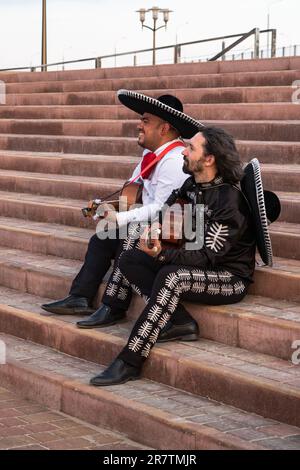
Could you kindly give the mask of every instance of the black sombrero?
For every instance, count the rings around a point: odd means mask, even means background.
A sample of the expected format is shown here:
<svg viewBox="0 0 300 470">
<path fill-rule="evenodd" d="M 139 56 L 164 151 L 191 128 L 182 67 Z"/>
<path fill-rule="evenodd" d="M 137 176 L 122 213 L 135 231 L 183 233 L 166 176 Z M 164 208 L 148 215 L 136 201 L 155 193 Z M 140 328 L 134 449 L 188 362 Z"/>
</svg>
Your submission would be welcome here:
<svg viewBox="0 0 300 470">
<path fill-rule="evenodd" d="M 256 241 L 258 250 L 263 262 L 268 266 L 272 266 L 273 262 L 272 246 L 268 228 L 268 225 L 279 217 L 281 209 L 281 204 L 276 194 L 270 191 L 264 191 L 262 181 L 259 161 L 255 158 L 248 163 L 244 169 L 244 175 L 241 181 L 241 188 L 250 206 L 254 221 L 254 226 L 256 233 Z"/>
<path fill-rule="evenodd" d="M 200 131 L 203 126 L 200 122 L 183 113 L 183 107 L 181 101 L 173 95 L 163 95 L 156 99 L 137 92 L 122 89 L 117 92 L 118 97 L 122 104 L 139 114 L 142 115 L 146 112 L 157 116 L 171 124 L 180 134 L 184 138 L 192 138 L 196 133 Z"/>
</svg>

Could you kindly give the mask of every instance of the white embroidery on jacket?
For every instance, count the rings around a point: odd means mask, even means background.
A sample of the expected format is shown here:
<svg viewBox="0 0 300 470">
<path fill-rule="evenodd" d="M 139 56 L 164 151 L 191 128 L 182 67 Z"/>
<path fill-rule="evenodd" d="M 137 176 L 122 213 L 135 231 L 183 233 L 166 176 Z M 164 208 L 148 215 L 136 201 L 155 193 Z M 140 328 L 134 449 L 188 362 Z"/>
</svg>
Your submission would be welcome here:
<svg viewBox="0 0 300 470">
<path fill-rule="evenodd" d="M 218 222 L 214 222 L 209 228 L 207 234 L 205 238 L 205 242 L 206 246 L 217 253 L 219 251 L 224 247 L 227 238 L 229 234 L 229 229 L 227 225 L 219 224 Z"/>
</svg>

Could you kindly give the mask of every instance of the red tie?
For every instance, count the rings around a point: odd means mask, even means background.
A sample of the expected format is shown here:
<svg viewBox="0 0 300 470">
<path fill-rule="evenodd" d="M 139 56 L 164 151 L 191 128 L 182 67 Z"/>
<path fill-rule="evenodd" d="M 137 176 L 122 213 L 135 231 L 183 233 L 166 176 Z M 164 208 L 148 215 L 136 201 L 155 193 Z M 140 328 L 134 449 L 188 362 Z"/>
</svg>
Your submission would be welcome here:
<svg viewBox="0 0 300 470">
<path fill-rule="evenodd" d="M 152 152 L 147 152 L 149 153 L 145 154 L 142 160 L 141 165 L 141 173 L 157 156 L 156 154 Z M 151 174 L 155 168 L 156 166 L 156 164 L 155 164 L 144 173 L 143 174 L 143 179 L 148 179 Z"/>
</svg>

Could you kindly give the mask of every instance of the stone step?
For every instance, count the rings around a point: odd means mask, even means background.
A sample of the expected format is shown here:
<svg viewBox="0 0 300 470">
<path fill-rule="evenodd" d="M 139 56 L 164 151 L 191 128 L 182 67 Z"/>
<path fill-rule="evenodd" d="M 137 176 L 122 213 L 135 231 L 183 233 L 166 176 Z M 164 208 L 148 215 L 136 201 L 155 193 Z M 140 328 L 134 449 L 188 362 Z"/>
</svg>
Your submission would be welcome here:
<svg viewBox="0 0 300 470">
<path fill-rule="evenodd" d="M 299 449 L 299 428 L 291 426 L 228 406 L 201 396 L 195 396 L 166 385 L 156 383 L 144 378 L 124 386 L 97 388 L 88 385 L 89 377 L 104 368 L 90 362 L 71 357 L 47 347 L 24 341 L 9 335 L 1 335 L 1 339 L 7 343 L 9 351 L 8 363 L 1 367 L 1 378 L 5 387 L 9 389 L 17 390 L 19 395 L 49 407 L 54 411 L 58 411 L 85 421 L 97 426 L 102 426 L 147 446 L 157 449 L 182 449 L 186 450 L 205 449 L 230 449 L 257 450 L 270 449 Z"/>
<path fill-rule="evenodd" d="M 83 260 L 87 246 L 87 241 L 95 232 L 95 222 L 85 223 L 85 227 L 89 227 L 89 230 L 81 228 L 79 223 L 77 227 L 65 225 L 61 225 L 63 221 L 58 220 L 59 223 L 36 222 L 31 220 L 25 220 L 11 216 L 7 217 L 0 216 L 0 233 L 1 245 L 11 248 L 22 249 L 32 252 L 49 255 L 60 256 L 66 258 Z M 300 260 L 300 224 L 293 224 L 276 222 L 270 226 L 270 230 L 274 256 Z M 86 222 L 81 215 L 80 208 L 76 209 L 76 205 L 80 207 L 80 201 L 74 200 L 72 204 L 73 211 Z M 48 211 L 45 211 L 47 221 L 47 215 Z M 57 206 L 59 209 L 59 200 Z M 13 210 L 10 214 L 14 214 Z"/>
<path fill-rule="evenodd" d="M 282 211 L 278 221 L 299 224 L 300 222 L 300 193 L 297 193 L 276 191 L 276 193 L 280 199 Z"/>
<path fill-rule="evenodd" d="M 281 71 L 224 73 L 191 75 L 187 75 L 156 77 L 130 77 L 130 89 L 135 90 L 176 89 L 186 88 L 187 82 L 190 88 L 212 88 L 216 87 L 253 86 L 289 86 L 299 78 L 299 70 L 283 70 Z M 31 93 L 79 92 L 98 91 L 115 91 L 128 88 L 128 78 L 110 79 L 92 79 L 72 80 L 66 80 L 34 82 L 12 83 L 7 83 L 6 88 L 6 94 Z"/>
<path fill-rule="evenodd" d="M 250 60 L 220 61 L 195 63 L 173 64 L 150 66 L 141 66 L 106 68 L 100 68 L 92 70 L 81 70 L 55 71 L 31 73 L 32 72 L 0 72 L 0 79 L 8 83 L 38 82 L 61 81 L 73 80 L 123 78 L 146 77 L 160 77 L 184 75 L 196 75 L 207 74 L 249 72 L 261 72 L 295 70 L 299 70 L 300 66 L 300 61 L 299 57 L 285 57 L 283 58 L 262 59 Z"/>
<path fill-rule="evenodd" d="M 119 155 L 116 160 L 116 156 L 104 155 L 83 155 L 42 152 L 37 153 L 29 152 L 0 150 L 0 168 L 6 170 L 33 172 L 64 175 L 86 176 L 90 176 L 108 178 L 119 178 L 125 180 L 131 176 L 133 170 L 140 160 L 140 157 L 132 157 Z"/>
<path fill-rule="evenodd" d="M 291 223 L 283 222 L 275 222 L 269 226 L 272 243 L 272 247 L 274 255 L 291 259 L 295 259 L 300 260 L 300 224 Z"/>
<path fill-rule="evenodd" d="M 71 281 L 81 266 L 75 259 L 83 260 L 86 250 L 88 238 L 92 231 L 83 233 L 68 228 L 62 233 L 57 227 L 45 224 L 30 224 L 30 228 L 26 228 L 26 224 L 18 228 L 13 222 L 3 224 L 3 218 L 0 226 L 2 254 L 5 246 L 9 249 L 9 260 L 1 262 L 1 283 L 9 287 L 36 294 L 50 296 L 55 299 L 63 297 L 67 294 Z M 284 301 L 277 299 L 275 305 L 273 298 L 249 295 L 240 303 L 235 305 L 212 307 L 186 303 L 187 307 L 199 324 L 202 337 L 251 350 L 276 356 L 285 359 L 291 359 L 291 343 L 299 338 L 299 325 L 300 317 L 299 305 L 290 300 Z M 136 296 L 129 313 L 131 317 L 137 317 L 144 304 Z M 94 303 L 97 308 L 101 299 L 101 291 Z M 265 289 L 260 289 L 260 295 L 267 295 Z M 69 260 L 56 258 L 58 256 L 73 259 Z M 37 289 L 34 284 L 40 278 Z M 18 256 L 18 265 L 13 255 Z M 254 284 L 254 293 L 259 287 Z M 267 274 L 272 274 L 268 268 Z"/>
<path fill-rule="evenodd" d="M 7 287 L 20 289 L 35 294 L 43 289 L 43 295 L 52 298 L 60 298 L 67 294 L 70 282 L 78 271 L 81 265 L 80 262 L 73 260 L 66 260 L 51 256 L 47 256 L 34 253 L 23 252 L 15 249 L 3 247 L 0 251 L 1 275 L 1 283 Z M 248 291 L 252 294 L 266 296 L 276 299 L 288 299 L 294 302 L 300 301 L 300 264 L 298 260 L 290 260 L 282 258 L 275 258 L 273 268 L 260 267 L 255 271 L 255 281 Z M 30 233 L 28 238 L 30 241 Z"/>
<path fill-rule="evenodd" d="M 78 251 L 79 239 L 76 244 L 70 242 L 70 237 L 72 237 L 78 232 L 81 238 L 89 238 L 93 232 L 89 232 L 85 237 L 84 232 L 78 226 L 90 227 L 94 226 L 93 222 L 89 222 L 81 216 L 80 208 L 86 205 L 86 201 L 70 200 L 66 201 L 58 199 L 43 197 L 32 197 L 22 194 L 21 197 L 17 194 L 15 195 L 2 191 L 0 194 L 0 206 L 5 214 L 10 217 L 4 217 L 0 218 L 1 245 L 16 248 L 21 248 L 30 245 L 30 251 L 34 251 L 39 252 L 40 246 L 44 247 L 50 245 L 54 247 L 49 253 L 44 251 L 42 253 L 55 255 L 57 249 L 61 255 L 68 258 L 83 259 L 85 251 L 84 241 L 80 240 L 80 250 Z M 270 229 L 274 255 L 294 259 L 300 259 L 300 226 L 296 224 L 281 222 L 276 222 L 270 226 Z M 76 227 L 70 227 L 71 233 L 68 232 L 68 228 L 58 224 L 65 223 L 71 219 Z M 50 225 L 46 224 L 45 228 L 43 222 L 35 223 L 30 220 L 48 220 L 47 216 L 52 222 Z M 68 219 L 64 219 L 60 211 L 62 207 L 66 210 L 69 217 Z M 17 218 L 13 219 L 12 214 L 22 218 L 26 214 L 28 219 L 25 222 Z M 12 207 L 16 206 L 20 208 L 20 213 L 16 213 Z M 37 217 L 39 207 L 44 217 Z M 20 205 L 19 199 L 21 198 L 24 202 L 24 206 Z M 59 246 L 56 240 L 59 233 Z M 56 217 L 53 217 L 56 208 Z M 48 205 L 45 211 L 45 203 Z M 68 254 L 71 248 L 71 255 Z M 68 233 L 64 233 L 66 229 Z"/>
<path fill-rule="evenodd" d="M 87 176 L 106 178 L 117 178 L 125 180 L 131 177 L 132 172 L 141 159 L 138 157 L 134 157 L 118 156 L 118 164 L 116 167 L 116 157 L 108 155 L 71 155 L 56 153 L 50 153 L 44 152 L 36 153 L 0 150 L 0 168 L 6 170 L 32 172 L 62 175 Z M 300 165 L 289 165 L 263 164 L 261 165 L 264 185 L 266 189 L 277 191 L 298 191 L 300 178 Z"/>
<path fill-rule="evenodd" d="M 215 120 L 211 121 L 205 120 L 201 120 L 202 123 L 207 126 L 214 126 L 221 127 L 233 136 L 236 140 L 245 141 L 263 141 L 267 142 L 282 141 L 294 141 L 299 143 L 300 135 L 300 120 L 290 121 L 255 121 L 237 120 L 233 121 L 229 120 Z M 276 164 L 276 160 L 272 162 Z"/>
<path fill-rule="evenodd" d="M 81 228 L 93 228 L 95 224 L 89 219 L 83 217 L 81 208 L 86 207 L 87 200 L 78 200 L 66 198 L 60 198 L 52 196 L 33 195 L 28 193 L 23 193 L 0 191 L 0 212 L 2 216 L 29 220 L 37 222 L 47 222 L 53 224 L 61 224 Z"/>
<path fill-rule="evenodd" d="M 194 103 L 198 104 L 209 103 L 224 103 L 291 102 L 293 92 L 296 90 L 291 86 L 239 87 L 209 88 L 185 89 L 170 89 L 148 90 L 141 90 L 142 93 L 146 93 L 151 96 L 156 97 L 166 93 L 175 95 L 184 103 Z M 7 106 L 32 105 L 113 105 L 120 104 L 115 91 L 91 91 L 89 92 L 72 92 L 48 93 L 10 94 L 6 95 L 6 102 Z"/>
<path fill-rule="evenodd" d="M 52 228 L 53 223 L 57 225 L 57 230 L 63 234 L 63 238 L 66 236 L 64 227 L 57 224 L 66 222 L 71 219 L 74 225 L 87 227 L 94 226 L 93 222 L 88 223 L 87 220 L 82 217 L 80 208 L 86 205 L 86 201 L 72 200 L 65 201 L 53 198 L 48 198 L 44 196 L 42 199 L 34 196 L 28 199 L 28 195 L 25 196 L 24 206 L 20 204 L 19 200 L 24 200 L 24 195 L 12 194 L 2 191 L 0 194 L 0 206 L 5 214 L 10 216 L 14 215 L 22 217 L 27 213 L 27 218 L 35 220 L 44 220 L 44 218 L 36 218 L 40 206 L 40 212 L 53 221 L 49 228 Z M 299 237 L 300 239 L 299 225 L 286 223 L 275 223 L 270 226 L 274 255 L 295 259 L 300 259 L 300 250 Z M 11 227 L 15 225 L 17 229 L 22 227 L 21 219 L 3 218 L 2 224 L 2 230 L 7 230 L 7 224 Z M 13 230 L 14 239 L 17 244 L 13 246 L 18 248 L 23 246 L 23 239 L 16 241 L 17 234 Z M 6 235 L 2 232 L 2 245 L 3 243 L 3 238 L 6 238 L 10 244 L 11 239 L 9 231 Z M 61 253 L 66 253 L 68 248 L 68 240 L 61 248 Z M 64 219 L 61 212 L 67 210 L 70 219 Z M 264 177 L 265 187 L 269 189 L 268 180 Z M 23 228 L 27 231 L 29 223 L 25 221 Z M 21 209 L 19 214 L 14 211 L 16 206 Z M 36 242 L 29 242 L 36 247 L 40 245 Z M 54 245 L 57 251 L 57 246 L 55 240 Z M 72 227 L 72 234 L 76 230 Z M 56 218 L 53 217 L 56 209 Z M 1 155 L 0 158 L 0 167 L 2 167 L 1 162 Z M 48 160 L 44 159 L 47 166 Z M 266 166 L 264 166 L 263 171 L 263 176 Z M 48 205 L 45 211 L 45 203 Z M 56 240 L 56 229 L 54 236 Z M 76 256 L 71 254 L 71 258 Z M 18 156 L 19 160 L 23 157 Z M 41 157 L 42 162 L 44 157 Z M 29 160 L 30 163 L 35 163 Z M 55 255 L 55 252 L 50 253 Z M 32 212 L 30 210 L 31 206 Z"/>
<path fill-rule="evenodd" d="M 74 153 L 78 154 L 121 155 L 140 156 L 141 152 L 135 138 L 129 137 L 102 137 L 58 136 L 26 135 L 2 134 L 0 137 L 0 150 L 9 150 L 39 152 Z M 289 142 L 246 140 L 238 141 L 237 146 L 243 160 L 248 161 L 255 156 L 263 163 L 299 163 L 300 151 L 300 142 Z"/>
<path fill-rule="evenodd" d="M 133 137 L 137 135 L 137 130 L 138 120 L 106 120 L 104 119 L 94 120 L 11 120 L 2 119 L 0 122 L 0 137 L 5 140 L 7 134 L 9 139 L 14 134 L 20 135 L 73 136 L 78 136 L 87 137 L 91 136 L 103 137 L 107 136 L 116 137 Z M 299 141 L 300 135 L 300 120 L 290 121 L 242 121 L 216 120 L 212 121 L 202 120 L 203 124 L 210 126 L 215 126 L 224 128 L 227 132 L 231 133 L 235 139 L 244 140 L 287 141 Z"/>
<path fill-rule="evenodd" d="M 95 232 L 95 229 L 87 229 L 52 223 L 28 221 L 12 217 L 4 217 L 0 216 L 0 244 L 4 247 L 22 250 L 33 253 L 36 253 L 83 261 L 86 253 L 88 241 Z"/>
<path fill-rule="evenodd" d="M 22 172 L 16 171 L 2 170 L 0 176 L 0 184 L 1 190 L 31 193 L 39 195 L 54 196 L 70 198 L 78 198 L 88 200 L 95 198 L 95 195 L 99 194 L 99 197 L 104 197 L 122 188 L 124 181 L 116 178 L 101 178 L 67 175 L 53 175 L 41 173 Z"/>
<path fill-rule="evenodd" d="M 4 171 L 0 180 L 2 184 L 2 189 L 6 189 L 16 191 L 30 191 L 37 187 L 41 194 L 55 194 L 55 185 L 61 186 L 61 176 L 63 179 L 63 190 L 59 190 L 57 194 L 67 197 L 81 197 L 85 199 L 86 190 L 90 194 L 95 194 L 95 183 L 97 192 L 99 183 L 100 187 L 110 185 L 111 179 L 106 182 L 107 176 L 119 177 L 121 181 L 113 180 L 113 183 L 120 187 L 123 181 L 129 177 L 133 169 L 139 160 L 133 157 L 130 159 L 124 156 L 124 161 L 116 169 L 113 156 L 92 156 L 92 159 L 85 161 L 85 156 L 68 156 L 66 155 L 58 157 L 59 153 L 48 158 L 46 153 L 41 156 L 19 152 L 2 151 L 0 155 L 0 167 L 5 169 L 7 168 L 15 170 L 23 169 L 34 170 L 34 172 Z M 280 165 L 264 164 L 262 168 L 264 184 L 266 189 L 277 191 L 287 189 L 290 191 L 297 191 L 299 178 L 299 165 L 285 165 L 283 171 Z M 82 192 L 77 189 L 78 181 L 63 175 L 67 172 L 81 177 L 81 169 L 84 168 L 85 175 L 105 175 L 106 177 L 99 180 L 94 177 L 85 178 L 82 182 L 83 183 Z M 49 178 L 45 175 L 38 172 L 57 173 Z M 88 188 L 90 182 L 93 189 Z M 33 177 L 35 186 L 32 186 Z M 76 189 L 72 188 L 74 182 Z M 297 203 L 297 194 L 293 194 L 296 198 Z M 109 170 L 113 170 L 111 175 Z"/>
<path fill-rule="evenodd" d="M 300 152 L 300 142 L 287 142 L 271 141 L 273 142 L 253 141 L 249 140 L 247 141 L 237 141 L 236 144 L 243 161 L 249 161 L 254 157 L 258 158 L 261 163 L 292 164 L 299 164 Z"/>
<path fill-rule="evenodd" d="M 282 165 L 270 164 L 263 164 L 261 167 L 262 171 L 263 181 L 265 189 L 274 191 L 278 191 L 299 192 L 300 180 L 300 165 L 284 165 L 284 168 Z"/>
<path fill-rule="evenodd" d="M 65 197 L 39 195 L 21 192 L 17 192 L 16 188 L 13 192 L 3 191 L 3 188 L 0 192 L 0 213 L 6 217 L 12 217 L 23 218 L 39 222 L 49 222 L 79 227 L 86 227 L 91 226 L 81 213 L 81 208 L 86 207 L 87 199 L 78 200 L 70 199 Z M 300 198 L 298 193 L 285 193 L 276 191 L 281 202 L 282 209 L 279 221 L 300 224 Z M 98 186 L 94 193 L 92 199 L 99 196 Z M 75 197 L 79 195 L 77 186 Z M 22 180 L 19 180 L 19 184 L 22 184 Z M 31 189 L 29 184 L 28 190 Z"/>
<path fill-rule="evenodd" d="M 66 136 L 18 135 L 1 135 L 0 136 L 0 150 L 14 150 L 46 152 L 76 153 L 85 154 L 99 154 L 122 155 L 140 155 L 141 151 L 138 146 L 135 138 L 116 138 L 94 137 Z M 109 150 L 105 151 L 106 145 Z"/>
<path fill-rule="evenodd" d="M 290 361 L 294 351 L 292 347 L 294 341 L 298 341 L 300 315 L 299 304 L 290 301 L 278 300 L 274 303 L 274 299 L 265 297 L 248 294 L 244 300 L 237 304 L 218 306 L 199 305 L 185 302 L 185 306 L 191 313 L 199 325 L 202 338 L 232 346 Z M 27 328 L 23 316 L 18 317 L 11 308 L 24 309 L 39 315 L 48 315 L 39 306 L 50 301 L 46 296 L 42 298 L 31 294 L 1 286 L 0 291 L 1 296 L 0 319 L 1 331 L 30 338 L 37 342 L 37 337 L 32 336 L 36 330 L 34 326 L 30 327 L 31 317 Z M 128 321 L 133 321 L 137 318 L 144 307 L 143 301 L 134 294 L 132 303 L 128 312 Z M 81 317 L 57 315 L 51 318 L 74 323 Z M 95 302 L 95 308 L 100 304 L 104 283 Z M 104 332 L 107 330 L 97 329 L 97 332 Z M 79 352 L 74 352 L 70 354 L 77 354 L 81 357 Z M 31 328 L 32 333 L 27 332 Z"/>
<path fill-rule="evenodd" d="M 294 260 L 283 258 L 278 258 L 274 257 L 272 268 L 266 267 L 257 268 L 255 272 L 254 284 L 251 285 L 248 292 L 256 295 L 267 296 L 276 299 L 288 299 L 297 302 L 300 300 L 300 286 L 299 284 L 300 264 L 298 260 Z"/>
<path fill-rule="evenodd" d="M 185 104 L 184 111 L 200 121 L 205 119 L 210 120 L 235 120 L 239 119 L 246 120 L 295 120 L 299 118 L 299 111 L 297 106 L 293 103 L 221 103 L 217 104 Z M 97 119 L 101 116 L 102 119 L 132 119 L 137 117 L 136 114 L 125 107 L 120 105 L 91 105 L 87 106 L 83 105 L 77 106 L 72 105 L 66 106 L 3 106 L 0 107 L 0 118 L 5 119 Z"/>
<path fill-rule="evenodd" d="M 155 345 L 143 371 L 143 377 L 154 380 L 159 387 L 172 386 L 177 393 L 189 392 L 194 398 L 221 401 L 225 407 L 230 406 L 299 427 L 299 415 L 298 411 L 300 397 L 299 374 L 299 367 L 279 359 L 202 339 L 186 345 L 182 342 Z M 26 337 L 26 342 L 13 336 L 9 338 L 6 334 L 0 336 L 6 340 L 8 363 L 13 359 L 27 365 L 39 365 L 43 367 L 48 361 L 48 366 L 44 368 L 45 372 L 58 372 L 54 357 L 60 357 L 60 353 L 54 350 L 52 358 L 42 348 L 46 347 L 47 351 L 52 347 L 69 355 L 68 360 L 60 360 L 61 373 L 74 369 L 74 361 L 88 361 L 84 376 L 84 382 L 87 383 L 90 377 L 101 370 L 94 362 L 106 365 L 112 361 L 125 343 L 132 325 L 128 321 L 124 327 L 108 327 L 99 331 L 80 331 L 71 323 L 49 317 L 39 316 L 23 308 L 19 309 L 3 305 L 0 310 L 4 312 L 4 330 L 17 330 L 17 336 Z M 122 390 L 129 392 L 128 385 L 106 389 L 115 393 Z M 3 385 L 7 387 L 11 382 L 5 380 L 5 369 L 10 369 L 3 366 L 1 370 Z M 83 367 L 80 367 L 76 374 L 78 379 L 82 379 Z M 32 357 L 29 351 L 35 346 L 38 352 Z M 134 385 L 136 391 L 142 382 L 137 381 Z M 29 344 L 32 339 L 40 345 Z M 16 387 L 25 391 L 27 387 Z M 96 388 L 89 387 L 90 393 Z M 221 417 L 224 410 L 219 409 Z M 9 319 L 9 311 L 13 316 Z M 178 407 L 173 403 L 174 410 Z M 13 358 L 13 351 L 17 354 Z M 12 320 L 16 321 L 15 327 Z"/>
</svg>

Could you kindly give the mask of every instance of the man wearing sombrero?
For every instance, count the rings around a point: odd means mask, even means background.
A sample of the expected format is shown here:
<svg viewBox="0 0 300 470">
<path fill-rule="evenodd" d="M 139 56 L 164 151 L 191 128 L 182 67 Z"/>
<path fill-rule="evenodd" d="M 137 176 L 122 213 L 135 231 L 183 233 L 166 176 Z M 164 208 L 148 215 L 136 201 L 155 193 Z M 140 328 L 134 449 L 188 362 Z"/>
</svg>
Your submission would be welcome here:
<svg viewBox="0 0 300 470">
<path fill-rule="evenodd" d="M 199 130 L 200 123 L 183 113 L 183 106 L 179 99 L 171 95 L 164 95 L 156 99 L 132 91 L 120 90 L 117 95 L 122 104 L 141 115 L 141 119 L 138 128 L 138 144 L 144 149 L 143 158 L 141 162 L 134 171 L 130 181 L 138 179 L 143 180 L 142 207 L 125 212 L 121 212 L 116 215 L 118 226 L 146 221 L 158 212 L 173 189 L 180 187 L 188 176 L 182 172 L 183 161 L 182 152 L 184 145 L 180 137 L 190 138 Z M 123 320 L 131 300 L 131 289 L 120 273 L 117 263 L 118 257 L 122 250 L 133 247 L 134 240 L 101 239 L 95 234 L 90 240 L 84 263 L 80 271 L 73 281 L 68 298 L 42 305 L 43 310 L 58 314 L 90 314 L 94 311 L 92 303 L 104 276 L 111 265 L 111 260 L 115 258 L 115 266 L 106 288 L 103 298 L 103 302 L 98 309 L 91 317 L 84 321 L 78 322 L 77 326 L 81 328 L 89 328 L 105 326 Z"/>
<path fill-rule="evenodd" d="M 95 386 L 115 385 L 139 378 L 144 363 L 156 342 L 174 339 L 196 340 L 197 336 L 192 326 L 189 331 L 189 322 L 190 316 L 181 303 L 184 300 L 213 305 L 231 304 L 242 301 L 253 278 L 256 244 L 265 264 L 272 264 L 272 249 L 267 228 L 268 220 L 273 221 L 279 216 L 280 204 L 277 197 L 272 193 L 264 195 L 258 161 L 254 158 L 243 171 L 233 138 L 220 128 L 204 127 L 191 140 L 184 152 L 184 171 L 191 175 L 179 190 L 175 190 L 166 202 L 167 206 L 174 204 L 178 197 L 187 201 L 192 207 L 193 220 L 196 220 L 196 213 L 200 205 L 204 206 L 204 244 L 196 248 L 188 249 L 185 245 L 178 249 L 171 248 L 163 249 L 160 239 L 153 239 L 149 248 L 147 232 L 141 239 L 140 247 L 122 253 L 119 262 L 119 267 L 123 275 L 139 294 L 148 297 L 147 304 L 135 324 L 126 345 L 118 356 L 104 372 L 92 378 L 90 383 Z M 180 321 L 173 322 L 175 314 Z M 196 231 L 202 229 L 196 226 Z"/>
</svg>

